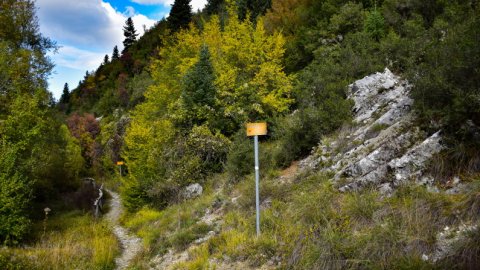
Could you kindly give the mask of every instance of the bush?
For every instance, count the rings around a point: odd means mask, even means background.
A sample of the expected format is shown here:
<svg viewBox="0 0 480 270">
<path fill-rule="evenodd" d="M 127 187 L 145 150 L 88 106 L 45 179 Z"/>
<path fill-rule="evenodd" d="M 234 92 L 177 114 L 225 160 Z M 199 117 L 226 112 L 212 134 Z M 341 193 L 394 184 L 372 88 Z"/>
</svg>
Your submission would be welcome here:
<svg viewBox="0 0 480 270">
<path fill-rule="evenodd" d="M 424 62 L 413 70 L 411 77 L 415 86 L 412 91 L 415 102 L 415 106 L 427 128 L 438 129 L 441 125 L 448 135 L 456 140 L 453 144 L 460 142 L 467 144 L 467 148 L 478 148 L 480 119 L 480 101 L 478 97 L 480 93 L 480 72 L 478 68 L 480 64 L 480 47 L 478 43 L 478 30 L 480 26 L 480 18 L 477 11 L 471 11 L 461 13 L 462 22 L 446 26 L 440 25 L 438 31 L 442 33 L 443 37 L 430 41 L 429 48 L 425 53 Z"/>
<path fill-rule="evenodd" d="M 249 138 L 245 134 L 245 130 L 239 130 L 233 138 L 233 142 L 228 153 L 227 157 L 226 170 L 231 177 L 235 180 L 238 180 L 242 176 L 252 172 L 252 170 L 254 163 L 253 144 Z"/>
<path fill-rule="evenodd" d="M 253 137 L 247 137 L 243 129 L 237 132 L 234 137 L 227 156 L 226 171 L 233 182 L 238 181 L 241 177 L 254 172 L 254 146 Z M 273 156 L 276 151 L 277 146 L 276 142 L 271 142 L 268 137 L 259 136 L 259 161 L 262 175 L 269 171 L 274 167 L 273 160 Z"/>
</svg>

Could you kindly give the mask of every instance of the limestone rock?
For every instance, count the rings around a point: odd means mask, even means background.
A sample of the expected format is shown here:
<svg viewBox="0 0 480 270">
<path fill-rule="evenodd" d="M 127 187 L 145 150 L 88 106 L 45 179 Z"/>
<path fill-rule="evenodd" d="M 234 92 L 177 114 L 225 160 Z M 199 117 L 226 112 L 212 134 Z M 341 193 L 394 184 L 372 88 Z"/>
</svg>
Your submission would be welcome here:
<svg viewBox="0 0 480 270">
<path fill-rule="evenodd" d="M 195 198 L 199 196 L 203 193 L 203 189 L 201 185 L 197 183 L 195 183 L 188 186 L 184 189 L 183 195 L 185 199 L 190 199 Z"/>
<path fill-rule="evenodd" d="M 363 78 L 350 85 L 348 98 L 354 101 L 353 114 L 354 124 L 341 130 L 336 138 L 322 141 L 320 145 L 314 149 L 313 154 L 300 162 L 298 166 L 302 169 L 320 170 L 335 173 L 334 181 L 344 183 L 339 189 L 343 192 L 361 189 L 366 186 L 375 186 L 385 194 L 390 194 L 394 188 L 408 180 L 413 180 L 419 184 L 432 185 L 435 180 L 431 177 L 424 175 L 425 164 L 435 154 L 442 150 L 441 139 L 441 133 L 437 132 L 429 137 L 414 126 L 415 116 L 411 109 L 414 100 L 410 98 L 410 91 L 411 87 L 408 82 L 395 75 L 386 68 L 383 73 L 377 73 Z"/>
</svg>

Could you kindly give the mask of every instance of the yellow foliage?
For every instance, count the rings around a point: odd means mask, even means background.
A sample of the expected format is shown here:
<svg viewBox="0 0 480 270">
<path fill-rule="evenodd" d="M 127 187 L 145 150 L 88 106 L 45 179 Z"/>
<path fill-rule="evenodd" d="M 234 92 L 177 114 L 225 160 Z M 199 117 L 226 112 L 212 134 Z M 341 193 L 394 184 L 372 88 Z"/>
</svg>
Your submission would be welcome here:
<svg viewBox="0 0 480 270">
<path fill-rule="evenodd" d="M 286 75 L 282 68 L 281 63 L 284 52 L 285 41 L 281 33 L 267 34 L 261 21 L 255 27 L 249 20 L 241 22 L 232 13 L 222 32 L 219 18 L 214 16 L 205 24 L 202 32 L 192 27 L 187 30 L 180 31 L 176 37 L 177 41 L 169 44 L 160 51 L 158 60 L 154 61 L 151 67 L 152 75 L 156 83 L 146 93 L 147 103 L 154 103 L 162 116 L 168 116 L 173 104 L 180 96 L 180 86 L 182 78 L 190 67 L 198 61 L 198 52 L 202 44 L 206 44 L 209 48 L 216 74 L 217 97 L 219 104 L 224 108 L 228 118 L 232 118 L 239 123 L 246 121 L 251 117 L 268 118 L 278 113 L 285 112 L 293 101 L 290 96 L 292 89 L 292 77 Z"/>
<path fill-rule="evenodd" d="M 168 160 L 162 160 L 162 156 L 169 160 L 168 152 L 175 144 L 175 121 L 182 112 L 179 108 L 182 103 L 182 80 L 191 67 L 198 62 L 200 48 L 205 44 L 208 48 L 211 56 L 209 60 L 214 68 L 216 93 L 215 98 L 215 107 L 209 110 L 228 130 L 220 130 L 226 133 L 233 133 L 246 122 L 252 120 L 268 120 L 280 114 L 286 113 L 293 102 L 291 95 L 293 78 L 286 75 L 281 64 L 284 53 L 285 41 L 281 33 L 267 34 L 261 21 L 255 25 L 249 20 L 239 21 L 231 9 L 229 19 L 221 26 L 219 18 L 214 16 L 206 23 L 201 31 L 191 25 L 189 29 L 179 31 L 174 38 L 165 41 L 165 46 L 160 49 L 158 57 L 151 65 L 150 69 L 154 83 L 145 93 L 146 101 L 136 107 L 132 114 L 132 122 L 126 133 L 124 154 L 132 178 L 142 182 L 155 181 L 167 181 L 164 176 L 175 169 L 175 162 L 168 164 Z M 182 181 L 178 175 L 170 173 L 177 180 Z"/>
</svg>

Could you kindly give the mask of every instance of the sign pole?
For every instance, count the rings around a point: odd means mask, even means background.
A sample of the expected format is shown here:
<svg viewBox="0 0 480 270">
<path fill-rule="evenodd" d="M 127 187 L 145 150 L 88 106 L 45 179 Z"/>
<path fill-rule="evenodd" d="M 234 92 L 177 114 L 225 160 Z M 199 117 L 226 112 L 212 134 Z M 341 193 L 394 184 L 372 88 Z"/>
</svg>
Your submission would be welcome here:
<svg viewBox="0 0 480 270">
<path fill-rule="evenodd" d="M 259 148 L 258 135 L 267 135 L 267 125 L 264 121 L 263 123 L 247 123 L 246 127 L 247 135 L 248 137 L 254 136 L 254 145 L 255 167 L 255 184 L 256 206 L 256 231 L 257 237 L 260 236 L 260 206 L 259 183 Z"/>
<path fill-rule="evenodd" d="M 119 169 L 120 177 L 122 177 L 122 165 L 124 165 L 124 162 L 122 161 L 117 161 L 116 165 L 120 168 Z"/>
<path fill-rule="evenodd" d="M 260 234 L 260 215 L 259 194 L 259 161 L 258 154 L 259 150 L 258 141 L 258 135 L 254 135 L 254 143 L 255 163 L 255 179 L 256 199 L 256 231 L 258 237 Z"/>
</svg>

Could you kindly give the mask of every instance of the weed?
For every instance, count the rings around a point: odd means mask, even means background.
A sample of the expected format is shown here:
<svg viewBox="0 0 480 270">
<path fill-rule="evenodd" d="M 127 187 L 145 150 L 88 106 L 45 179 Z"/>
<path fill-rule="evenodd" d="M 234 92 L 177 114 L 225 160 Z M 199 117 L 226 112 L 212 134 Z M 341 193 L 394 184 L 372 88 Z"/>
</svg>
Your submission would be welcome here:
<svg viewBox="0 0 480 270">
<path fill-rule="evenodd" d="M 35 226 L 35 238 L 39 240 L 34 242 L 32 246 L 28 248 L 12 248 L 0 251 L 0 268 L 5 269 L 113 269 L 115 265 L 114 259 L 119 252 L 119 247 L 115 238 L 109 228 L 107 221 L 102 221 L 96 222 L 90 215 L 75 211 L 50 216 L 45 236 L 40 242 L 43 225 L 41 222 Z"/>
<path fill-rule="evenodd" d="M 389 127 L 389 125 L 378 123 L 376 123 L 370 127 L 366 132 L 364 138 L 366 140 L 368 140 L 377 137 L 380 133 L 383 130 Z"/>
</svg>

